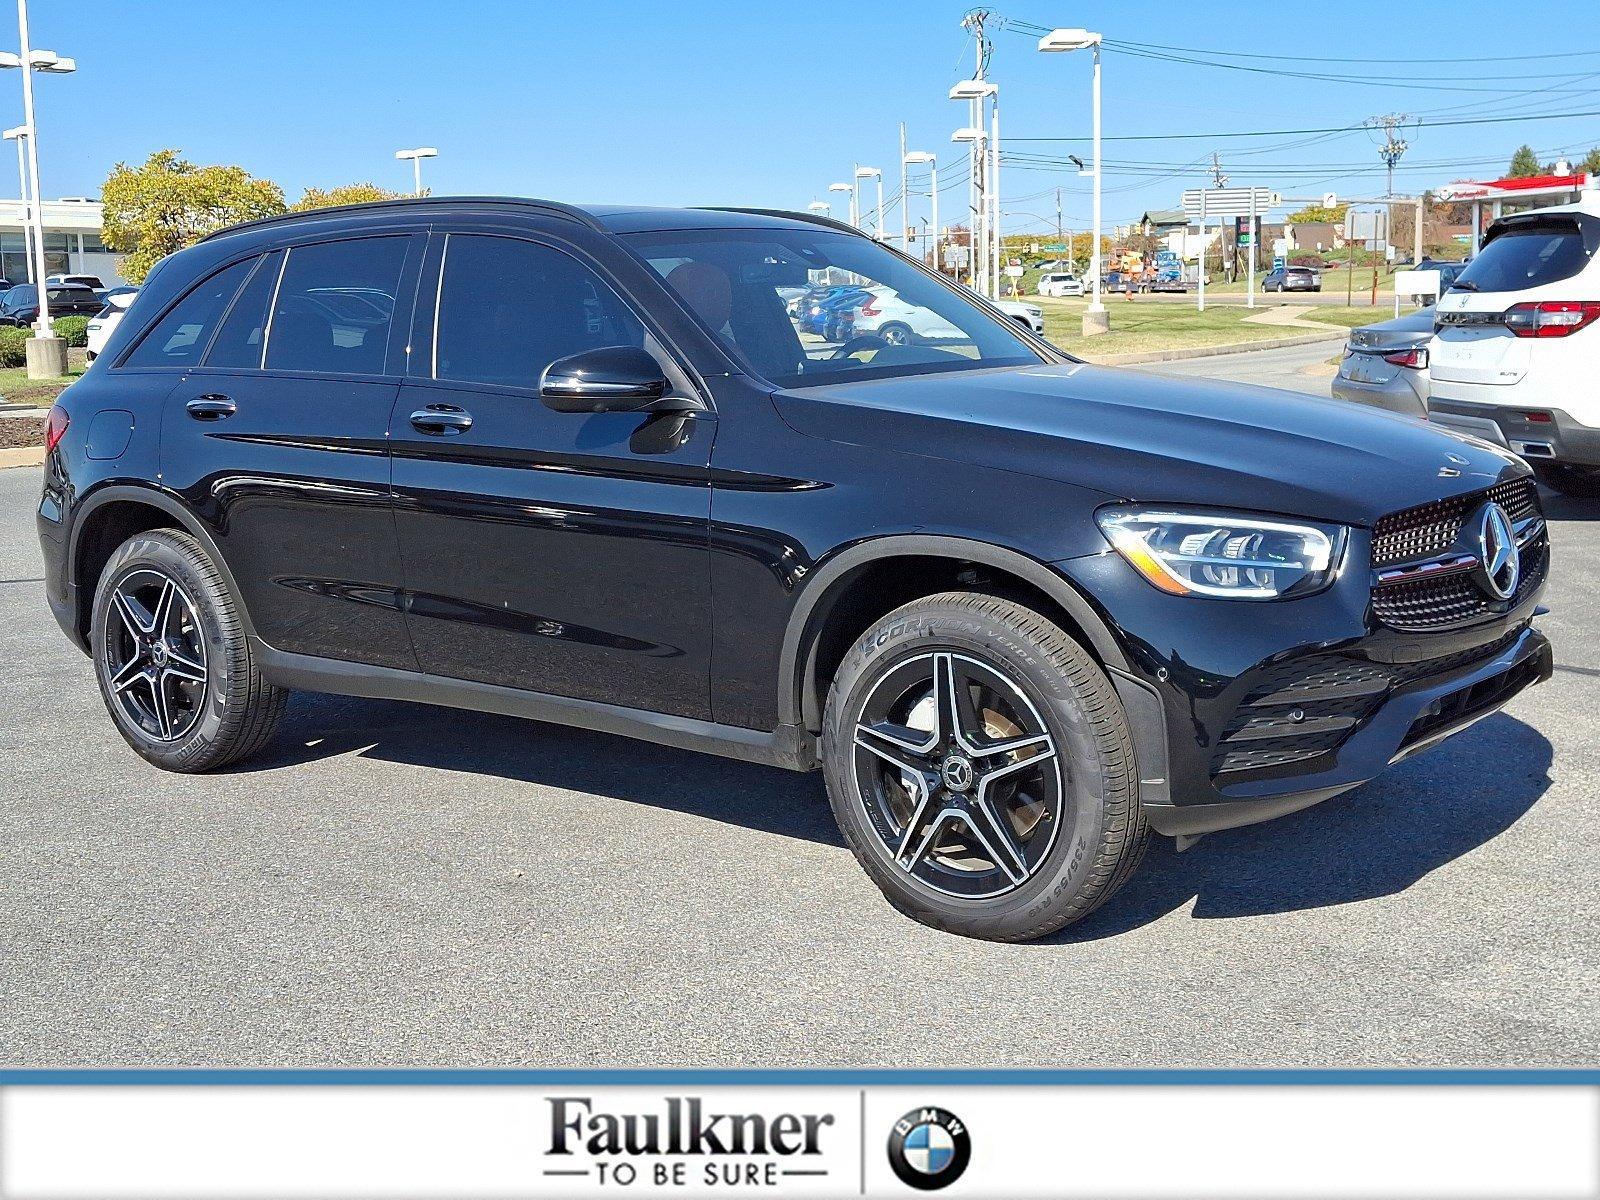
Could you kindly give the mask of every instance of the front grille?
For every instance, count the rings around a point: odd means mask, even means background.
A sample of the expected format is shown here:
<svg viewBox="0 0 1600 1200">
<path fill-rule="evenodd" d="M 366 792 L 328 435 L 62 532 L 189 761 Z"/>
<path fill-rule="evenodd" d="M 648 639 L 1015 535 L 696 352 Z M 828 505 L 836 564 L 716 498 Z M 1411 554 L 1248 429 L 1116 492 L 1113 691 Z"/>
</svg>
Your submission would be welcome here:
<svg viewBox="0 0 1600 1200">
<path fill-rule="evenodd" d="M 1516 591 L 1508 601 L 1496 601 L 1480 587 L 1472 572 L 1462 571 L 1425 579 L 1381 585 L 1372 590 L 1373 615 L 1392 628 L 1410 630 L 1445 630 L 1508 612 L 1522 602 L 1544 581 L 1548 568 L 1548 539 L 1542 534 L 1523 549 L 1521 574 Z"/>
<path fill-rule="evenodd" d="M 1432 502 L 1383 517 L 1375 524 L 1372 546 L 1373 567 L 1381 568 L 1439 555 L 1456 543 L 1466 518 L 1488 499 L 1505 509 L 1513 524 L 1540 512 L 1536 485 L 1531 477 L 1504 482 L 1486 490 Z"/>
<path fill-rule="evenodd" d="M 1520 626 L 1488 644 L 1447 656 L 1406 664 L 1378 663 L 1341 654 L 1314 655 L 1286 661 L 1259 673 L 1250 691 L 1236 709 L 1214 751 L 1211 764 L 1213 776 L 1238 778 L 1240 774 L 1301 765 L 1312 770 L 1369 720 L 1396 689 L 1482 662 L 1503 651 L 1523 631 Z"/>
</svg>

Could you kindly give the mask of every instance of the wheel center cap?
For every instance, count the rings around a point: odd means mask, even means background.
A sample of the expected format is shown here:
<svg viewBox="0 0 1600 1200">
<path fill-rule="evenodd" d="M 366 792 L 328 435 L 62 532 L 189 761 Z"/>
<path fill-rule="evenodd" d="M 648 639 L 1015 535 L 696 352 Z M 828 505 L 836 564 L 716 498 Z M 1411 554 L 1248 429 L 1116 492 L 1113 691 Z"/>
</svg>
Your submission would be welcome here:
<svg viewBox="0 0 1600 1200">
<path fill-rule="evenodd" d="M 163 641 L 157 640 L 151 645 L 150 652 L 152 663 L 159 668 L 166 665 L 168 657 L 168 648 Z"/>
<path fill-rule="evenodd" d="M 941 769 L 941 775 L 944 782 L 952 791 L 965 792 L 973 785 L 973 767 L 968 759 L 959 755 L 951 755 L 944 760 Z"/>
</svg>

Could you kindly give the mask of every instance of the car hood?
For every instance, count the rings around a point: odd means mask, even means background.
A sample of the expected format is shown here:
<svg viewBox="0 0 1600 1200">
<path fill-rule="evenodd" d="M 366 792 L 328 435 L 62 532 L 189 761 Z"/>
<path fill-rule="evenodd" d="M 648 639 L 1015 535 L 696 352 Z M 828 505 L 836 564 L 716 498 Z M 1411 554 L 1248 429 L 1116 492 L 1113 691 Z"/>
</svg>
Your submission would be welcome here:
<svg viewBox="0 0 1600 1200">
<path fill-rule="evenodd" d="M 1121 368 L 1065 364 L 913 376 L 784 390 L 773 398 L 786 423 L 808 435 L 1061 480 L 1120 500 L 1244 509 L 1368 526 L 1387 513 L 1485 487 L 1528 471 L 1515 457 L 1486 443 L 1382 410 L 1268 388 L 1167 377 Z"/>
</svg>

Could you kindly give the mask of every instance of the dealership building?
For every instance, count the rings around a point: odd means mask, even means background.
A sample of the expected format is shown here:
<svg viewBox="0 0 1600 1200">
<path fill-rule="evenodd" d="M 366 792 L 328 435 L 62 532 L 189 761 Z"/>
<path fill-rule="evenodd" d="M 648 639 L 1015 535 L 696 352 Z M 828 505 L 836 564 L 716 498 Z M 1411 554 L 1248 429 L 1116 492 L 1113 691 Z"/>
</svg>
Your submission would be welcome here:
<svg viewBox="0 0 1600 1200">
<path fill-rule="evenodd" d="M 105 247 L 101 240 L 103 206 L 99 203 L 82 197 L 43 201 L 44 249 L 47 274 L 88 274 L 98 276 L 107 287 L 124 282 L 117 271 L 118 255 Z M 0 200 L 0 276 L 14 284 L 32 280 L 32 262 L 28 253 L 30 234 L 24 220 L 24 206 L 20 200 Z"/>
</svg>

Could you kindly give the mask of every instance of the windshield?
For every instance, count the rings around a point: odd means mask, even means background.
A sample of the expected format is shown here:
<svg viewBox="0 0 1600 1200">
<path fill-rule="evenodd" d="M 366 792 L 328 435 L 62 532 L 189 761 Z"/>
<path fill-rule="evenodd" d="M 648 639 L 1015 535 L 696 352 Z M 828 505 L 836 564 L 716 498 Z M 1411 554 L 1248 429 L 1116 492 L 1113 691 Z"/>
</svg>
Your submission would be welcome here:
<svg viewBox="0 0 1600 1200">
<path fill-rule="evenodd" d="M 1575 222 L 1562 218 L 1510 229 L 1492 238 L 1448 286 L 1459 291 L 1497 292 L 1517 291 L 1570 278 L 1581 271 L 1589 259 L 1580 230 Z"/>
<path fill-rule="evenodd" d="M 1043 359 L 1003 320 L 989 316 L 956 287 L 945 284 L 867 238 L 823 229 L 651 231 L 624 238 L 711 332 L 769 382 L 784 387 L 922 373 L 1038 363 Z"/>
</svg>

